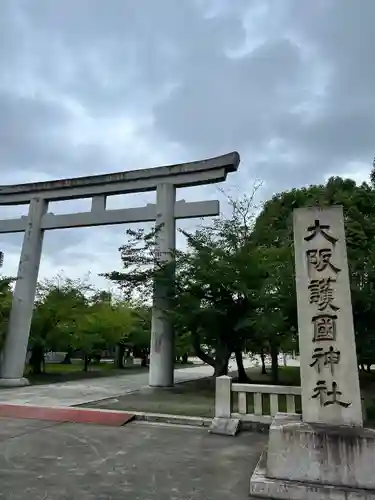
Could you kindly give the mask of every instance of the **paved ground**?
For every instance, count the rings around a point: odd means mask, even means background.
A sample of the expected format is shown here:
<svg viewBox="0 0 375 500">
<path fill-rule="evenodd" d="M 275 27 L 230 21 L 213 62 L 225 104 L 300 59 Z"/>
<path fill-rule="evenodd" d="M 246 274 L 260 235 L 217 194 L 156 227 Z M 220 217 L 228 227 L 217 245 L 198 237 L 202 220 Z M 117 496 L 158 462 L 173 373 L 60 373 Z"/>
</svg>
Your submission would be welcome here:
<svg viewBox="0 0 375 500">
<path fill-rule="evenodd" d="M 138 390 L 148 385 L 148 373 L 141 373 L 137 374 L 130 374 L 113 377 L 109 377 L 94 379 L 90 379 L 53 384 L 31 386 L 12 389 L 0 389 L 0 403 L 25 404 L 31 404 L 45 406 L 71 406 L 113 397 L 121 395 Z M 212 375 L 213 370 L 210 366 L 204 365 L 189 368 L 179 369 L 175 370 L 175 381 L 180 382 L 205 377 Z"/>
<path fill-rule="evenodd" d="M 52 384 L 40 385 L 11 389 L 0 389 L 0 403 L 23 404 L 29 404 L 45 406 L 72 406 L 110 398 L 126 394 L 148 386 L 148 373 L 130 374 L 114 377 L 109 377 L 94 379 L 90 379 Z M 178 369 L 175 370 L 175 382 L 181 382 L 210 376 L 214 373 L 212 367 L 205 365 L 198 365 L 190 368 Z M 244 363 L 245 369 L 255 365 L 250 359 L 244 359 Z M 289 360 L 287 365 L 292 366 L 299 364 L 293 360 Z M 230 366 L 230 370 L 237 368 L 235 362 L 231 361 Z"/>
<path fill-rule="evenodd" d="M 133 374 L 129 374 L 113 377 L 108 377 L 93 379 L 81 379 L 83 380 L 51 384 L 31 386 L 11 389 L 0 389 L 0 403 L 23 404 L 28 404 L 44 406 L 72 406 L 110 398 L 126 394 L 148 386 L 148 373 L 143 373 Z M 190 368 L 175 369 L 175 382 L 181 382 L 210 376 L 214 373 L 212 367 L 205 365 L 197 365 Z M 245 368 L 253 366 L 253 362 L 245 358 L 244 363 Z M 231 361 L 231 369 L 236 369 L 236 364 Z"/>
<path fill-rule="evenodd" d="M 79 424 L 51 424 L 47 422 L 0 419 L 0 499 L 9 500 L 224 500 L 231 498 L 238 500 L 248 500 L 249 478 L 266 443 L 267 435 L 244 433 L 234 438 L 207 434 L 206 430 L 174 426 L 158 425 L 135 422 L 119 428 Z"/>
</svg>

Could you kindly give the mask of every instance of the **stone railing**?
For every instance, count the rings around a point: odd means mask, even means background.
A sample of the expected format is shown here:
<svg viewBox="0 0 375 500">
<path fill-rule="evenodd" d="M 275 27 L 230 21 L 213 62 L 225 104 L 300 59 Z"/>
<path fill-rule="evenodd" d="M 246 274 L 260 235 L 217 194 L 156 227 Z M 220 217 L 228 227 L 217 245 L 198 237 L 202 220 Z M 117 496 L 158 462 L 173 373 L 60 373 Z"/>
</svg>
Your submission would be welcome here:
<svg viewBox="0 0 375 500">
<path fill-rule="evenodd" d="M 293 386 L 264 385 L 233 383 L 231 377 L 225 376 L 216 378 L 215 413 L 215 417 L 230 418 L 237 418 L 244 422 L 257 422 L 266 424 L 270 424 L 277 412 L 299 413 L 301 406 L 300 400 L 301 388 Z"/>
<path fill-rule="evenodd" d="M 230 418 L 237 418 L 242 422 L 270 424 L 277 412 L 290 413 L 301 413 L 301 388 L 296 386 L 267 385 L 253 384 L 233 383 L 231 377 L 225 376 L 221 376 L 216 379 L 215 410 L 215 417 Z M 363 419 L 367 421 L 367 414 L 364 396 L 362 399 L 362 409 Z"/>
</svg>

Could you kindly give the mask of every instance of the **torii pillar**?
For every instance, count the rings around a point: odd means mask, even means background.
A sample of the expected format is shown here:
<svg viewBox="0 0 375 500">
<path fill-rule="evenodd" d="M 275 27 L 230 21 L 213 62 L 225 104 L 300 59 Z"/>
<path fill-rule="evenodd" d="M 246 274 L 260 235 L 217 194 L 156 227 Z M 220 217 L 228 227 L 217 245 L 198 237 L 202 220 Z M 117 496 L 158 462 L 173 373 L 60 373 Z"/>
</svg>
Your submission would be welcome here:
<svg viewBox="0 0 375 500">
<path fill-rule="evenodd" d="M 174 335 L 173 326 L 168 314 L 170 307 L 168 296 L 168 286 L 162 282 L 158 282 L 157 276 L 154 281 L 154 291 L 152 315 L 150 358 L 149 385 L 157 387 L 171 387 L 174 383 Z M 175 203 L 176 191 L 175 186 L 168 184 L 160 184 L 157 188 L 157 203 L 156 226 L 157 230 L 156 239 L 156 257 L 158 261 L 157 265 L 164 265 L 173 264 L 173 255 L 170 253 L 175 249 L 176 231 L 176 226 L 173 207 Z M 172 281 L 174 277 L 173 269 L 169 269 L 170 272 L 169 277 Z"/>
</svg>

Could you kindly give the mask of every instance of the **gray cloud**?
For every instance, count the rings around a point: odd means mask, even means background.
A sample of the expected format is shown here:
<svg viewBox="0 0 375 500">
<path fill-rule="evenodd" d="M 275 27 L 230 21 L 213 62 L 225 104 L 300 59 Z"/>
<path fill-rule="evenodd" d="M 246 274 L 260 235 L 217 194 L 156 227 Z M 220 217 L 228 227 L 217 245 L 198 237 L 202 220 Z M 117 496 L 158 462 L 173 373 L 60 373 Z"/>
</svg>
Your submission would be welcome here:
<svg viewBox="0 0 375 500">
<path fill-rule="evenodd" d="M 223 53 L 217 59 L 209 58 L 205 62 L 197 63 L 201 68 L 197 75 L 195 68 L 179 82 L 179 86 L 168 101 L 157 106 L 155 110 L 156 124 L 169 135 L 179 142 L 186 143 L 202 155 L 217 150 L 219 144 L 222 151 L 252 147 L 262 147 L 274 136 L 275 118 L 287 112 L 294 101 L 295 95 L 299 90 L 296 80 L 304 80 L 298 48 L 285 38 L 278 41 L 270 41 L 257 48 L 251 54 L 238 59 L 231 59 Z M 187 128 L 186 123 L 195 124 Z"/>
<path fill-rule="evenodd" d="M 329 171 L 345 168 L 345 164 L 354 161 L 370 163 L 373 153 L 374 125 L 374 101 L 375 67 L 371 50 L 375 4 L 370 0 L 359 2 L 347 0 L 343 2 L 283 2 L 284 10 L 280 12 L 280 1 L 266 2 L 262 15 L 258 15 L 258 25 L 252 49 L 233 60 L 228 56 L 222 45 L 220 57 L 197 52 L 195 64 L 199 71 L 190 71 L 188 75 L 177 76 L 178 86 L 171 99 L 158 105 L 156 109 L 157 124 L 165 133 L 200 153 L 209 151 L 218 146 L 243 151 L 243 176 L 257 172 L 273 190 L 301 183 L 318 182 Z M 280 13 L 279 22 L 275 19 L 271 27 L 269 19 L 273 13 Z M 250 37 L 254 30 L 249 21 L 248 32 Z M 275 159 L 275 140 L 278 144 L 277 155 Z M 194 127 L 186 127 L 186 123 L 194 123 Z"/>
<path fill-rule="evenodd" d="M 327 175 L 354 173 L 360 179 L 368 175 L 374 151 L 375 68 L 372 52 L 373 23 L 375 8 L 374 0 L 318 0 L 313 2 L 289 0 L 192 0 L 188 2 L 132 0 L 68 0 L 61 2 L 2 0 L 0 10 L 0 164 L 2 183 L 13 183 L 131 169 L 186 161 L 213 156 L 237 149 L 243 158 L 240 170 L 227 181 L 226 189 L 237 186 L 243 192 L 250 192 L 255 179 L 264 180 L 263 197 L 273 192 L 324 180 Z M 72 274 L 84 274 L 90 266 L 98 273 L 119 260 L 117 249 L 124 240 L 124 227 L 55 231 L 46 236 L 41 274 L 50 274 L 63 268 Z M 0 241 L 8 257 L 9 271 L 15 272 L 20 243 L 19 235 L 1 236 Z M 181 191 L 180 196 L 189 200 L 223 198 L 214 185 Z M 112 208 L 150 202 L 150 197 L 138 196 L 108 201 Z M 52 204 L 51 211 L 83 210 L 87 202 L 71 202 L 65 208 Z M 25 213 L 23 208 L 2 209 L 2 216 Z"/>
<path fill-rule="evenodd" d="M 69 123 L 69 115 L 59 104 L 38 98 L 29 98 L 14 94 L 10 89 L 0 91 L 0 161 L 7 177 L 8 170 L 15 168 L 27 169 L 29 165 L 36 169 L 45 169 L 49 165 L 60 164 L 64 157 L 64 150 L 58 136 Z"/>
<path fill-rule="evenodd" d="M 375 68 L 372 46 L 373 20 L 375 13 L 375 4 L 369 0 L 358 3 L 350 0 L 339 2 L 331 1 L 305 4 L 305 9 L 299 8 L 292 11 L 290 16 L 299 39 L 315 53 L 314 58 L 327 73 L 325 85 L 321 95 L 315 99 L 315 105 L 320 108 L 313 120 L 305 120 L 303 113 L 295 114 L 293 119 L 288 118 L 290 126 L 288 140 L 309 151 L 321 151 L 321 154 L 326 155 L 329 162 L 359 160 L 368 161 L 373 153 L 372 146 L 374 135 L 374 113 L 375 97 L 373 91 L 375 83 Z"/>
</svg>

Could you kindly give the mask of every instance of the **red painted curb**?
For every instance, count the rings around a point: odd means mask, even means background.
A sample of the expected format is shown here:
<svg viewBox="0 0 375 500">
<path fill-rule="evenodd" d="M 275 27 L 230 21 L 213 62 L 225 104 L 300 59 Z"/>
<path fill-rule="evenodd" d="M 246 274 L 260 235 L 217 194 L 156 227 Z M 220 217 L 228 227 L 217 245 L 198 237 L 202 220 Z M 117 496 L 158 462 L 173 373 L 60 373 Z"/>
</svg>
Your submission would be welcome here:
<svg viewBox="0 0 375 500">
<path fill-rule="evenodd" d="M 43 407 L 22 405 L 0 404 L 0 417 L 7 417 L 23 419 L 28 419 L 45 420 L 59 422 L 78 423 L 82 423 L 112 426 L 122 426 L 135 418 L 135 416 L 126 412 L 80 408 L 64 407 Z"/>
</svg>

